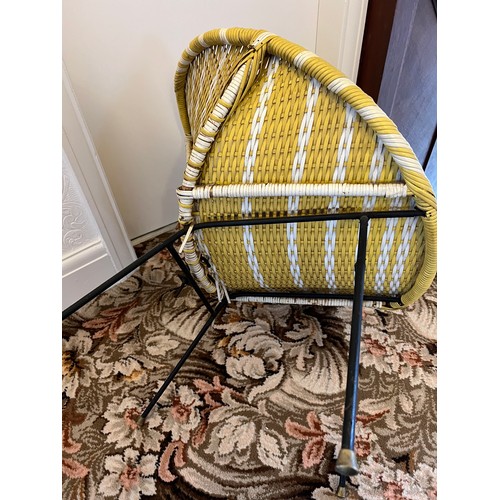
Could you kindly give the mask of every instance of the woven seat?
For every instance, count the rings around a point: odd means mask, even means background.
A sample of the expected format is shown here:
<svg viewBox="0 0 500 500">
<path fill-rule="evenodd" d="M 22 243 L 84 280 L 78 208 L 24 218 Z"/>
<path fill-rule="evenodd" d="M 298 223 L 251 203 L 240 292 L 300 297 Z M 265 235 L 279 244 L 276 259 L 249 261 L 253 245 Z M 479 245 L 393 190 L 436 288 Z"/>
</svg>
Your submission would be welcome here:
<svg viewBox="0 0 500 500">
<path fill-rule="evenodd" d="M 176 73 L 175 90 L 187 146 L 187 165 L 182 186 L 178 190 L 180 224 L 300 215 L 394 211 L 417 208 L 424 212 L 423 217 L 371 218 L 369 226 L 364 287 L 366 296 L 395 297 L 389 303 L 393 308 L 409 305 L 421 296 L 431 284 L 436 272 L 436 201 L 431 186 L 411 148 L 392 122 L 373 100 L 335 68 L 309 51 L 266 31 L 234 28 L 213 30 L 194 39 L 183 54 Z M 185 259 L 200 286 L 208 293 L 238 292 L 238 299 L 263 300 L 255 292 L 285 293 L 352 294 L 354 289 L 354 269 L 358 239 L 359 220 L 331 220 L 311 222 L 210 228 L 187 234 L 183 243 Z M 289 298 L 274 297 L 274 301 L 295 302 Z M 326 303 L 339 303 L 325 298 Z"/>
</svg>

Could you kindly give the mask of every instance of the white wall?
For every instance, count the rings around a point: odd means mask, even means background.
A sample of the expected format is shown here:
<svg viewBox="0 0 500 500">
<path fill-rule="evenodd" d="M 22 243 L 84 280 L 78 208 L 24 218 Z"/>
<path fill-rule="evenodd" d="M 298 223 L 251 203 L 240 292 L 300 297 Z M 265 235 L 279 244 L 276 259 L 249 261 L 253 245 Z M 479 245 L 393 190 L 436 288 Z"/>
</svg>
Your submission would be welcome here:
<svg viewBox="0 0 500 500">
<path fill-rule="evenodd" d="M 334 64 L 345 59 L 340 68 L 355 78 L 359 51 L 349 40 L 360 36 L 344 27 L 354 23 L 362 33 L 367 0 L 63 0 L 63 59 L 130 238 L 134 238 L 175 221 L 177 217 L 175 190 L 181 181 L 185 158 L 182 129 L 178 118 L 173 89 L 173 77 L 179 56 L 193 37 L 213 28 L 238 26 L 266 29 L 317 52 Z M 349 53 L 355 51 L 354 59 Z"/>
</svg>

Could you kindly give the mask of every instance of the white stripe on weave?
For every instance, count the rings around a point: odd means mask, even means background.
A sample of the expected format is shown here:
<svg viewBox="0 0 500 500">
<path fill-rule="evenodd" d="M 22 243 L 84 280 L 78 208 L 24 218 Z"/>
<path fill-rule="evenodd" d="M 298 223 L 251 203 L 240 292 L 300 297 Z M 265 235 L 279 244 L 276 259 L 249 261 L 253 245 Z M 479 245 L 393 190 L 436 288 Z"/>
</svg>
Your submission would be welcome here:
<svg viewBox="0 0 500 500">
<path fill-rule="evenodd" d="M 411 147 L 403 136 L 399 134 L 380 134 L 379 138 L 380 137 L 384 142 L 387 146 L 394 147 L 400 147 L 406 149 L 410 149 L 411 151 Z"/>
<path fill-rule="evenodd" d="M 274 85 L 274 77 L 279 65 L 279 58 L 273 57 L 269 62 L 267 72 L 267 77 L 264 83 L 259 96 L 259 102 L 255 111 L 251 127 L 251 136 L 247 144 L 245 155 L 245 169 L 242 180 L 243 183 L 253 183 L 253 170 L 256 160 L 259 141 L 259 137 L 265 118 L 267 111 L 267 103 L 271 95 Z M 251 211 L 251 204 L 247 198 L 243 201 L 242 208 L 242 213 L 248 215 Z"/>
<path fill-rule="evenodd" d="M 363 119 L 369 121 L 367 120 L 378 118 L 389 118 L 386 114 L 382 109 L 375 105 L 370 105 L 372 106 L 366 106 L 358 110 L 358 112 Z"/>
<path fill-rule="evenodd" d="M 402 234 L 402 239 L 398 248 L 396 256 L 396 263 L 393 268 L 391 281 L 389 285 L 389 291 L 391 294 L 395 294 L 399 292 L 400 284 L 400 280 L 403 273 L 406 259 L 408 257 L 410 246 L 410 242 L 415 232 L 416 227 L 418 220 L 417 216 L 412 218 L 407 218 L 404 224 Z"/>
<path fill-rule="evenodd" d="M 369 178 L 371 182 L 375 183 L 379 180 L 384 164 L 384 145 L 378 136 L 377 138 L 376 145 L 374 153 L 373 153 L 370 167 Z M 370 211 L 374 209 L 377 198 L 377 195 L 373 196 L 365 196 L 363 200 L 363 211 Z M 400 196 L 405 196 L 406 194 L 400 194 Z M 406 185 L 404 185 L 405 191 L 406 189 Z"/>
<path fill-rule="evenodd" d="M 209 46 L 205 41 L 203 37 L 203 35 L 199 35 L 198 38 L 198 42 L 205 48 L 207 48 Z"/>
<path fill-rule="evenodd" d="M 346 170 L 345 163 L 349 156 L 351 144 L 353 136 L 354 128 L 353 124 L 354 120 L 357 116 L 356 110 L 346 103 L 346 118 L 345 116 L 346 123 L 341 135 L 339 142 L 338 153 L 338 161 L 339 163 L 338 168 L 334 173 L 333 182 L 337 180 L 335 176 L 338 175 L 338 180 L 343 182 L 345 178 L 345 174 Z"/>
<path fill-rule="evenodd" d="M 313 298 L 283 297 L 272 297 L 250 296 L 240 296 L 233 299 L 234 301 L 268 303 L 283 304 L 308 305 L 331 306 L 352 306 L 354 301 L 347 299 Z M 374 307 L 376 308 L 381 307 L 385 304 L 381 301 L 363 301 L 363 307 Z"/>
<path fill-rule="evenodd" d="M 297 223 L 287 223 L 287 241 L 288 239 L 287 254 L 289 259 L 290 267 L 290 271 L 295 284 L 299 288 L 303 288 L 304 284 L 301 275 L 300 268 L 298 260 L 298 250 L 296 241 L 297 237 Z"/>
<path fill-rule="evenodd" d="M 253 237 L 253 233 L 250 226 L 246 225 L 243 228 L 243 241 L 245 249 L 247 253 L 247 258 L 249 267 L 252 271 L 254 279 L 257 281 L 262 288 L 268 288 L 260 271 L 258 262 L 255 254 L 255 250 Z"/>
<path fill-rule="evenodd" d="M 298 182 L 302 179 L 306 160 L 307 147 L 311 134 L 314 118 L 314 109 L 318 99 L 320 84 L 316 79 L 311 78 L 308 85 L 308 89 L 306 101 L 306 107 L 299 130 L 298 141 L 298 148 L 295 155 L 292 167 L 292 182 Z"/>
<path fill-rule="evenodd" d="M 192 62 L 190 60 L 184 59 L 185 58 L 181 56 L 179 60 L 178 64 L 184 66 L 190 66 L 188 65 Z"/>
<path fill-rule="evenodd" d="M 219 31 L 219 36 L 222 41 L 227 45 L 229 44 L 229 40 L 228 42 L 226 35 L 227 31 L 227 28 L 221 28 Z"/>
<path fill-rule="evenodd" d="M 394 198 L 407 195 L 407 185 L 399 181 L 399 183 L 375 184 L 370 183 L 360 184 L 332 183 L 324 184 L 302 183 L 298 184 L 294 183 L 278 184 L 279 183 L 253 184 L 210 185 L 196 186 L 193 190 L 186 192 L 186 196 L 196 199 L 220 198 L 289 197 L 288 209 L 290 213 L 298 210 L 300 196 L 361 197 L 359 196 Z"/>
<path fill-rule="evenodd" d="M 357 115 L 355 110 L 348 104 L 346 104 L 345 123 L 339 142 L 337 156 L 338 165 L 334 170 L 332 180 L 334 183 L 339 181 L 343 183 L 345 179 L 346 171 L 345 161 L 348 159 L 354 130 L 354 120 Z M 337 209 L 337 198 L 335 195 L 330 202 L 328 209 Z"/>
<path fill-rule="evenodd" d="M 279 58 L 273 57 L 269 62 L 266 81 L 264 83 L 259 96 L 259 101 L 253 117 L 251 129 L 251 136 L 247 145 L 245 156 L 245 170 L 243 173 L 243 183 L 253 183 L 253 169 L 257 155 L 259 140 L 259 135 L 261 131 L 267 111 L 267 104 L 274 86 L 274 77 L 279 65 Z M 247 255 L 248 264 L 253 274 L 254 278 L 262 288 L 268 288 L 260 271 L 258 262 L 255 253 L 252 226 L 243 226 L 243 236 L 244 245 Z M 242 204 L 242 216 L 250 215 L 252 209 L 249 197 L 244 197 Z"/>
<path fill-rule="evenodd" d="M 325 259 L 326 279 L 329 289 L 334 290 L 336 289 L 335 276 L 334 272 L 335 258 L 335 247 L 336 243 L 335 232 L 336 226 L 337 221 L 331 220 L 333 221 L 327 221 L 326 224 L 327 228 L 325 238 Z"/>
<path fill-rule="evenodd" d="M 419 162 L 414 158 L 404 157 L 399 155 L 393 154 L 392 156 L 398 165 L 399 166 L 412 171 L 422 173 L 423 169 Z"/>
<path fill-rule="evenodd" d="M 306 101 L 306 109 L 300 125 L 298 139 L 298 147 L 294 159 L 292 167 L 292 182 L 299 183 L 303 176 L 306 159 L 308 142 L 310 138 L 314 119 L 314 110 L 319 94 L 320 83 L 316 80 L 311 78 L 308 85 L 308 89 Z M 304 285 L 301 275 L 298 259 L 297 236 L 297 223 L 287 223 L 287 234 L 288 244 L 287 253 L 290 264 L 290 271 L 296 286 L 302 288 Z M 299 196 L 289 196 L 288 201 L 288 215 L 294 215 L 297 213 L 299 205 Z"/>
<path fill-rule="evenodd" d="M 369 180 L 376 183 L 379 179 L 384 165 L 384 144 L 379 137 L 377 137 L 376 146 L 371 162 L 369 176 Z"/>
<path fill-rule="evenodd" d="M 327 86 L 328 90 L 333 91 L 331 92 L 337 93 L 347 87 L 355 85 L 351 80 L 345 77 L 341 77 L 334 80 Z"/>
<path fill-rule="evenodd" d="M 384 142 L 387 146 L 391 147 L 400 148 L 408 150 L 413 153 L 413 150 L 409 144 L 403 136 L 399 134 L 380 134 L 380 137 Z M 421 165 L 417 159 L 413 157 L 402 156 L 397 154 L 392 154 L 392 156 L 398 165 L 409 170 L 415 171 L 423 174 L 423 169 Z"/>
<path fill-rule="evenodd" d="M 349 156 L 354 128 L 353 123 L 356 116 L 356 112 L 350 105 L 346 103 L 345 125 L 339 142 L 337 160 L 339 165 L 334 169 L 333 176 L 333 182 L 344 182 L 346 171 L 345 162 Z M 326 222 L 327 229 L 325 236 L 325 259 L 326 279 L 328 286 L 332 291 L 336 289 L 334 269 L 335 265 L 335 256 L 334 256 L 336 241 L 336 232 L 337 220 Z M 328 209 L 329 213 L 334 212 L 338 209 L 338 196 L 333 196 L 329 204 Z"/>
<path fill-rule="evenodd" d="M 398 219 L 394 218 L 388 218 L 386 221 L 386 228 L 382 237 L 379 255 L 377 261 L 377 272 L 375 278 L 375 284 L 374 288 L 377 293 L 381 293 L 384 291 L 384 287 L 386 276 L 386 271 L 389 261 L 389 257 L 394 241 L 395 233 L 395 229 Z M 399 208 L 402 206 L 403 202 L 402 198 L 396 198 L 391 204 L 391 208 Z"/>
<path fill-rule="evenodd" d="M 318 57 L 317 54 L 307 50 L 305 50 L 301 52 L 294 58 L 293 64 L 299 68 L 301 70 L 303 63 L 312 57 Z"/>
</svg>

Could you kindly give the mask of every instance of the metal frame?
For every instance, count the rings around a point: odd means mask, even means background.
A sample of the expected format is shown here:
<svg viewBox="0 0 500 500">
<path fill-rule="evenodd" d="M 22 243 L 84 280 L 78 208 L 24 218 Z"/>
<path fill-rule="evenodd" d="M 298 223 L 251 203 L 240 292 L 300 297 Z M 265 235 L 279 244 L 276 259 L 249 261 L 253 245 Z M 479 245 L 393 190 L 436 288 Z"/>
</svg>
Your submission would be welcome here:
<svg viewBox="0 0 500 500">
<path fill-rule="evenodd" d="M 354 450 L 355 436 L 355 427 L 357 410 L 360 348 L 362 328 L 362 315 L 363 301 L 373 300 L 402 303 L 399 296 L 364 296 L 364 280 L 366 264 L 366 251 L 369 220 L 379 218 L 394 218 L 426 216 L 424 211 L 417 209 L 408 210 L 305 215 L 206 222 L 194 224 L 193 231 L 210 228 L 237 226 L 277 224 L 300 222 L 311 222 L 335 220 L 359 220 L 360 224 L 357 255 L 355 266 L 354 294 L 277 293 L 269 292 L 252 292 L 253 296 L 270 297 L 318 298 L 353 299 L 350 345 L 349 349 L 347 382 L 345 400 L 342 439 L 342 446 L 337 459 L 335 469 L 340 476 L 338 496 L 346 496 L 346 477 L 358 474 L 358 467 Z M 184 274 L 186 283 L 191 285 L 211 315 L 186 351 L 142 414 L 137 423 L 142 424 L 159 399 L 216 318 L 227 305 L 227 299 L 223 298 L 214 308 L 195 280 L 174 246 L 175 242 L 189 230 L 187 226 L 171 236 L 63 311 L 63 320 L 75 312 L 165 248 L 169 250 Z M 250 292 L 232 291 L 228 296 L 236 300 L 238 296 L 247 295 Z"/>
</svg>

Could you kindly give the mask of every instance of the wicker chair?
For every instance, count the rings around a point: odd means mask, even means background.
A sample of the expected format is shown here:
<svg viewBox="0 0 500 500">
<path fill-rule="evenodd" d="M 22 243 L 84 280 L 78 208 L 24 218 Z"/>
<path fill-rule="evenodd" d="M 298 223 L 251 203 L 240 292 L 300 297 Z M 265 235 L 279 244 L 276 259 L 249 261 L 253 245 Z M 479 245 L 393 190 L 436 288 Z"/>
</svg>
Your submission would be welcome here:
<svg viewBox="0 0 500 500">
<path fill-rule="evenodd" d="M 341 478 L 339 496 L 345 495 L 345 478 L 358 472 L 354 446 L 362 304 L 376 307 L 401 308 L 414 302 L 428 289 L 436 274 L 436 198 L 414 152 L 393 123 L 374 101 L 339 71 L 308 50 L 263 30 L 233 28 L 213 30 L 195 38 L 183 53 L 175 77 L 175 90 L 187 148 L 187 164 L 182 185 L 178 190 L 180 231 L 138 261 L 135 267 L 164 247 L 168 247 L 212 315 L 144 412 L 143 421 L 220 311 L 230 300 L 353 306 L 342 445 L 335 467 Z M 172 244 L 182 235 L 182 244 L 179 254 Z M 212 306 L 217 294 L 218 304 Z"/>
</svg>

